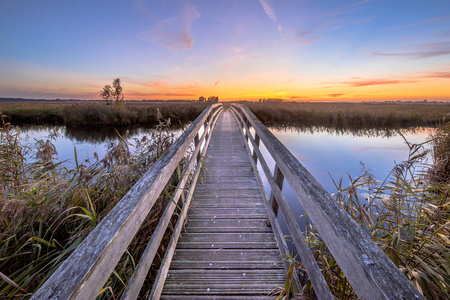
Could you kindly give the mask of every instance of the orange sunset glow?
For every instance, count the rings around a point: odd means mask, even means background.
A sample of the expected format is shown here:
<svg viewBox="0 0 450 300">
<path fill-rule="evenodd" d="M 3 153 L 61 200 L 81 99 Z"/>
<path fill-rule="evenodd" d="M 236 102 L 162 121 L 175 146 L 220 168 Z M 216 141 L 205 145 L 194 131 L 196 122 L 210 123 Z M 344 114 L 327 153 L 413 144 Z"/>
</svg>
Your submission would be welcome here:
<svg viewBox="0 0 450 300">
<path fill-rule="evenodd" d="M 48 1 L 41 3 L 20 3 L 5 0 L 1 5 L 2 24 L 1 28 L 2 44 L 0 51 L 0 97 L 98 99 L 101 87 L 116 77 L 121 78 L 126 100 L 156 99 L 165 100 L 194 100 L 202 96 L 219 96 L 220 100 L 257 100 L 263 98 L 278 98 L 289 101 L 431 100 L 450 101 L 450 5 L 448 1 L 419 2 L 349 1 L 233 1 L 135 1 L 110 5 L 104 14 L 98 14 L 106 3 L 97 2 L 86 5 Z"/>
</svg>

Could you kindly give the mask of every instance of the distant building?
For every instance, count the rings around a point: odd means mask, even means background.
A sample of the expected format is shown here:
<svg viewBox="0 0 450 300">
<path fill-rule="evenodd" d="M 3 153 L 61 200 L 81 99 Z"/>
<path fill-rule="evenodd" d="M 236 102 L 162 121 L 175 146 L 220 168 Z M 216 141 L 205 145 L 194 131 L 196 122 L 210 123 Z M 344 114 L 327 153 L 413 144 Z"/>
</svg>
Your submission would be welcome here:
<svg viewBox="0 0 450 300">
<path fill-rule="evenodd" d="M 206 98 L 202 96 L 200 96 L 198 101 L 201 102 L 205 102 L 206 100 Z"/>
</svg>

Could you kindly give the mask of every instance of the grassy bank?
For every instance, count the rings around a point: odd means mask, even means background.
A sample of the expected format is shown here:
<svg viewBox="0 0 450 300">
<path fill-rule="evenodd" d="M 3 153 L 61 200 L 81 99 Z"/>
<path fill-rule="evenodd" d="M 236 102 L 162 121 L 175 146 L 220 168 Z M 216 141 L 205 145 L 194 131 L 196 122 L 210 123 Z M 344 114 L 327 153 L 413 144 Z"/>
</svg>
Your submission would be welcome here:
<svg viewBox="0 0 450 300">
<path fill-rule="evenodd" d="M 337 128 L 405 128 L 419 126 L 434 126 L 450 117 L 450 104 L 400 103 L 299 103 L 271 102 L 244 102 L 263 123 L 270 126 L 321 126 Z M 152 126 L 157 124 L 156 115 L 156 108 L 160 110 L 163 115 L 172 115 L 172 119 L 184 123 L 192 121 L 207 105 L 206 103 L 190 102 L 176 102 L 130 103 L 125 101 L 122 105 L 106 105 L 102 102 L 94 103 L 30 102 L 0 102 L 0 110 L 4 115 L 8 116 L 7 120 L 13 124 L 58 124 L 70 127 L 109 126 L 119 126 L 142 125 Z M 226 103 L 226 107 L 230 104 Z"/>
<path fill-rule="evenodd" d="M 83 103 L 79 102 L 75 103 L 47 102 L 0 102 L 0 111 L 6 116 L 6 120 L 14 125 L 33 124 L 65 125 L 69 127 L 112 126 L 121 126 L 140 125 L 153 126 L 157 124 L 156 112 L 158 108 L 162 114 L 171 118 L 173 122 L 187 123 L 193 121 L 207 105 L 206 103 L 188 102 L 181 102 L 129 103 L 125 102 L 120 105 L 107 105 L 103 102 L 93 103 Z"/>
<path fill-rule="evenodd" d="M 340 204 L 367 233 L 421 293 L 428 299 L 450 299 L 450 180 L 449 146 L 450 142 L 450 125 L 439 127 L 431 140 L 434 160 L 431 165 L 424 160 L 427 152 L 421 145 L 409 144 L 410 152 L 407 160 L 395 166 L 388 176 L 380 181 L 374 178 L 369 169 L 362 165 L 360 177 L 350 178 L 350 185 L 345 187 L 342 179 L 335 181 L 337 192 L 333 195 Z M 308 224 L 306 235 L 307 241 L 323 271 L 326 280 L 337 299 L 357 299 L 356 295 L 328 249 L 321 239 L 313 224 Z M 311 283 L 303 276 L 304 292 L 308 295 L 313 295 Z M 304 267 L 300 265 L 300 270 L 304 275 Z"/>
<path fill-rule="evenodd" d="M 444 119 L 450 118 L 450 104 L 395 103 L 295 103 L 265 102 L 261 103 L 253 102 L 247 102 L 245 103 L 251 110 L 265 125 L 274 126 L 284 125 L 287 126 L 321 126 L 337 128 L 404 128 L 418 126 L 434 126 L 440 123 Z"/>
<path fill-rule="evenodd" d="M 78 161 L 75 168 L 69 169 L 57 160 L 56 152 L 51 139 L 38 141 L 32 145 L 25 143 L 20 137 L 17 129 L 7 126 L 1 128 L 0 155 L 0 299 L 28 299 L 108 213 L 134 184 L 174 141 L 174 137 L 163 123 L 158 130 L 152 132 L 150 136 L 131 141 L 125 136 L 113 145 L 105 157 L 100 160 L 94 156 L 90 161 Z M 143 226 L 137 234 L 106 284 L 111 290 L 104 291 L 103 298 L 111 298 L 111 291 L 117 297 L 124 289 L 124 284 L 133 272 L 136 259 L 141 255 L 169 198 L 163 195 L 149 214 Z M 150 272 L 149 281 L 155 273 L 156 263 Z M 163 256 L 163 249 L 160 250 L 155 261 Z M 128 146 L 132 142 L 134 146 L 132 152 Z M 166 237 L 162 244 L 169 242 Z M 34 158 L 26 161 L 26 157 Z M 76 161 L 76 151 L 74 155 Z"/>
</svg>

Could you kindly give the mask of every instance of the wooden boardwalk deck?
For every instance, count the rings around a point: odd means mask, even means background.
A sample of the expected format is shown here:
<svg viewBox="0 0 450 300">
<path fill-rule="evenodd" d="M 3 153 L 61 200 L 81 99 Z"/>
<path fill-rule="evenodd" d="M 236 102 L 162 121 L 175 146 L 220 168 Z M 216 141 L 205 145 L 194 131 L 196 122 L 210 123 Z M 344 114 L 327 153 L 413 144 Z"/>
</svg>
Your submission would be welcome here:
<svg viewBox="0 0 450 300">
<path fill-rule="evenodd" d="M 286 276 L 280 253 L 271 228 L 266 225 L 267 214 L 251 163 L 236 121 L 230 112 L 224 112 L 219 118 L 211 137 L 210 144 L 206 154 L 206 161 L 200 182 L 195 189 L 193 203 L 188 213 L 188 223 L 178 243 L 162 293 L 161 299 L 272 299 L 277 298 L 269 295 L 275 288 L 283 286 Z"/>
</svg>

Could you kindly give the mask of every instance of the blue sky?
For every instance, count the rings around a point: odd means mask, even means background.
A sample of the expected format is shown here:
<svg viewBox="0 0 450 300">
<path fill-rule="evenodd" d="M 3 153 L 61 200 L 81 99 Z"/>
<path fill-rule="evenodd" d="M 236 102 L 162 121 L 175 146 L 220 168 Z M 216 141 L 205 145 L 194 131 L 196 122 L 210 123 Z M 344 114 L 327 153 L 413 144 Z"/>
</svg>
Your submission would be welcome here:
<svg viewBox="0 0 450 300">
<path fill-rule="evenodd" d="M 288 100 L 450 100 L 450 0 L 420 1 L 369 1 L 271 1 L 267 0 L 227 1 L 143 1 L 37 1 L 4 0 L 0 4 L 0 97 L 67 98 L 96 99 L 102 87 L 118 76 L 122 79 L 126 99 L 195 99 L 201 96 L 217 95 L 222 99 L 253 99 L 276 97 Z"/>
</svg>

